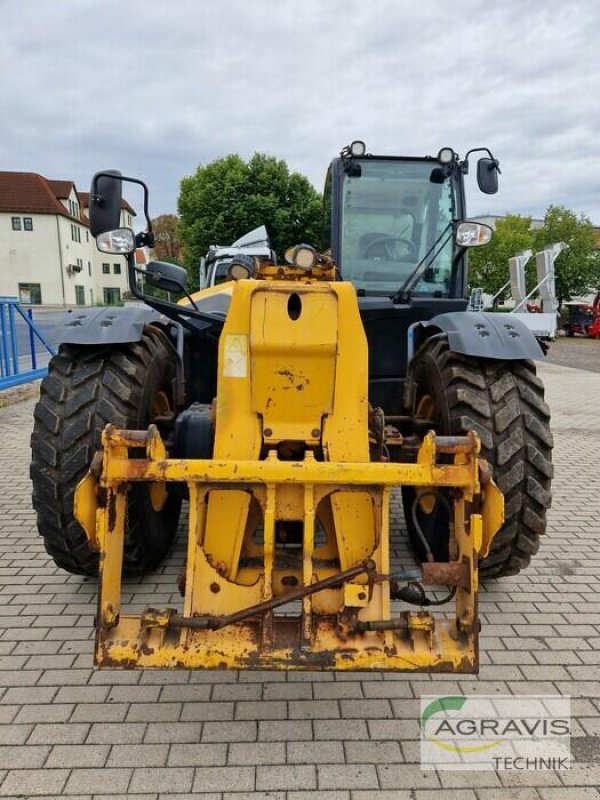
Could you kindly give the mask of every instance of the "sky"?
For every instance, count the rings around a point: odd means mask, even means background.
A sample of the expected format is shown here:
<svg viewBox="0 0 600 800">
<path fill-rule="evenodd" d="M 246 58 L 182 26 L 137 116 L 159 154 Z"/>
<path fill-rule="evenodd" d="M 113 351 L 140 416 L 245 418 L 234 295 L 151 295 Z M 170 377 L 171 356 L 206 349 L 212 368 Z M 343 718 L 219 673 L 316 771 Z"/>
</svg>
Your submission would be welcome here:
<svg viewBox="0 0 600 800">
<path fill-rule="evenodd" d="M 600 9 L 599 0 L 495 0 L 368 0 L 168 0 L 0 0 L 0 170 L 33 171 L 50 178 L 71 179 L 86 192 L 93 172 L 114 167 L 149 184 L 151 216 L 176 211 L 180 178 L 194 173 L 198 166 L 235 151 L 245 158 L 260 150 L 283 159 L 321 190 L 328 163 L 352 139 L 364 139 L 370 153 L 394 155 L 435 155 L 442 146 L 451 146 L 462 156 L 470 147 L 487 146 L 501 162 L 500 190 L 495 197 L 479 194 L 473 173 L 468 179 L 468 207 L 471 214 L 512 212 L 540 217 L 551 203 L 564 205 L 600 224 Z M 139 198 L 130 191 L 127 197 L 139 209 Z"/>
</svg>

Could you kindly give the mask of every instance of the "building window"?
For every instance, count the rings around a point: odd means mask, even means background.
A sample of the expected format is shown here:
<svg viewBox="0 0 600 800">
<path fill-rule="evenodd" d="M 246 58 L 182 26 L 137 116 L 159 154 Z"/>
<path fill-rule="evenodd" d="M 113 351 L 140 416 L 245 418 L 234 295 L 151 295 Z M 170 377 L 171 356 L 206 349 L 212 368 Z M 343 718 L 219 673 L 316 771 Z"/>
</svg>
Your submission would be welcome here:
<svg viewBox="0 0 600 800">
<path fill-rule="evenodd" d="M 120 275 L 121 273 L 121 265 L 117 263 L 114 263 L 113 266 L 113 273 L 116 275 Z"/>
<path fill-rule="evenodd" d="M 84 286 L 80 285 L 75 285 L 75 300 L 77 305 L 85 305 L 85 301 Z"/>
<path fill-rule="evenodd" d="M 20 302 L 27 305 L 38 305 L 42 303 L 41 292 L 41 285 L 38 283 L 19 283 L 18 286 Z"/>
<path fill-rule="evenodd" d="M 12 230 L 15 231 L 20 231 L 21 229 L 21 218 L 19 217 L 12 217 Z"/>
<path fill-rule="evenodd" d="M 91 277 L 92 273 L 91 263 L 92 262 L 88 261 L 88 276 Z"/>
<path fill-rule="evenodd" d="M 86 230 L 86 242 L 90 243 L 89 242 L 89 232 L 90 231 Z"/>
<path fill-rule="evenodd" d="M 77 225 L 73 224 L 71 224 L 71 233 L 72 241 L 80 243 L 81 241 L 81 234 L 80 230 Z"/>
<path fill-rule="evenodd" d="M 104 288 L 104 303 L 107 305 L 114 305 L 119 304 L 121 299 L 120 292 L 120 288 Z"/>
<path fill-rule="evenodd" d="M 31 217 L 24 217 L 23 220 L 23 227 L 25 231 L 33 231 L 33 221 Z"/>
<path fill-rule="evenodd" d="M 110 274 L 110 264 L 108 263 L 102 263 L 102 273 L 105 274 Z"/>
<path fill-rule="evenodd" d="M 76 261 L 78 269 L 77 271 L 80 272 L 84 271 L 83 270 L 83 261 L 81 258 L 77 258 Z"/>
</svg>

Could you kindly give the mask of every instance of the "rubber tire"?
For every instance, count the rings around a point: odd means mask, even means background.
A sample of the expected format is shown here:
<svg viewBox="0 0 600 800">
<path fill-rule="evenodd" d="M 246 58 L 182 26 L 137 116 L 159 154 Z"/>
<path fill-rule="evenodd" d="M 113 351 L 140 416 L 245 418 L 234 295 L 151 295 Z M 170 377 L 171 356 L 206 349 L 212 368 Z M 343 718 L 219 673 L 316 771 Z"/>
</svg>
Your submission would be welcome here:
<svg viewBox="0 0 600 800">
<path fill-rule="evenodd" d="M 505 524 L 493 540 L 489 555 L 479 564 L 481 577 L 514 575 L 529 565 L 531 557 L 538 551 L 540 540 L 546 529 L 546 511 L 551 505 L 552 453 L 553 439 L 550 427 L 550 411 L 544 400 L 544 386 L 537 376 L 534 363 L 529 361 L 504 361 L 469 357 L 450 351 L 446 337 L 436 337 L 423 345 L 412 362 L 412 374 L 417 383 L 417 398 L 429 394 L 433 399 L 439 417 L 433 426 L 438 433 L 460 435 L 474 429 L 481 439 L 481 454 L 491 465 L 493 478 L 505 497 Z M 432 514 L 419 517 L 424 523 L 429 516 L 429 530 L 422 527 L 436 560 L 448 560 L 448 516 L 439 502 Z M 411 509 L 415 490 L 403 489 L 403 501 L 409 536 L 419 557 L 424 561 L 425 551 L 411 518 Z"/>
<path fill-rule="evenodd" d="M 33 485 L 33 506 L 37 513 L 38 529 L 47 551 L 59 567 L 73 574 L 95 576 L 98 572 L 98 554 L 90 549 L 84 530 L 73 516 L 74 489 L 88 469 L 94 454 L 100 447 L 102 430 L 108 422 L 123 428 L 142 429 L 148 426 L 151 416 L 150 408 L 157 391 L 164 390 L 170 397 L 171 381 L 175 373 L 175 356 L 164 334 L 156 328 L 147 327 L 140 342 L 102 347 L 62 346 L 49 365 L 48 375 L 42 381 L 40 399 L 34 409 L 34 426 L 31 439 L 32 457 L 30 472 Z M 138 575 L 154 570 L 165 557 L 175 537 L 182 499 L 176 491 L 170 491 L 164 507 L 158 512 L 152 508 L 147 486 L 135 485 L 128 494 L 123 570 L 125 574 Z"/>
</svg>

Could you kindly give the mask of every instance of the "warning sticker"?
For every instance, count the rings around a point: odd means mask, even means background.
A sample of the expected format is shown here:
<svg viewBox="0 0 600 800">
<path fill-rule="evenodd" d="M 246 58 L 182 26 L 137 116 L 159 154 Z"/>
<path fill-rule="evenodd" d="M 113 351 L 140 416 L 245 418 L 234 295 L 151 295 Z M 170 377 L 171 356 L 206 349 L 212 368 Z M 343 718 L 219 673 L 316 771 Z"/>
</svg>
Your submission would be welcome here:
<svg viewBox="0 0 600 800">
<path fill-rule="evenodd" d="M 224 364 L 223 373 L 224 377 L 246 378 L 248 370 L 248 339 L 247 335 L 226 335 L 224 349 Z"/>
</svg>

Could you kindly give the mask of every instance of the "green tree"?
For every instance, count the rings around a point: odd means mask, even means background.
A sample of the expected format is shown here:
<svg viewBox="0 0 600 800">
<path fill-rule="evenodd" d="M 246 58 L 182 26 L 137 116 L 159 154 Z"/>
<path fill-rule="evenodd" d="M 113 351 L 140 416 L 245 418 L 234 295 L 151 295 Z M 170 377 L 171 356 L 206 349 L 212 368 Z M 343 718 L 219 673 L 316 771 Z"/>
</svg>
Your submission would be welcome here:
<svg viewBox="0 0 600 800">
<path fill-rule="evenodd" d="M 574 295 L 584 294 L 600 286 L 600 261 L 596 245 L 596 237 L 591 221 L 583 214 L 578 216 L 572 211 L 562 206 L 550 206 L 546 211 L 543 227 L 535 232 L 534 244 L 537 250 L 556 242 L 563 242 L 569 246 L 556 259 L 555 268 L 556 295 L 560 306 Z"/>
<path fill-rule="evenodd" d="M 287 247 L 304 242 L 320 247 L 320 194 L 314 189 L 306 177 L 290 171 L 285 161 L 257 152 L 247 163 L 236 153 L 199 167 L 194 175 L 182 178 L 178 203 L 181 239 L 184 245 L 184 261 L 190 275 L 190 282 L 196 286 L 198 262 L 212 244 L 226 245 L 261 224 L 267 225 L 272 245 L 281 260 Z"/>
<path fill-rule="evenodd" d="M 516 254 L 525 250 L 534 248 L 534 237 L 531 227 L 531 217 L 525 217 L 518 215 L 509 214 L 497 221 L 491 243 L 489 245 L 471 250 L 468 255 L 469 271 L 469 286 L 474 287 L 482 287 L 486 293 L 495 294 L 509 279 L 508 259 Z"/>
<path fill-rule="evenodd" d="M 176 215 L 172 214 L 163 214 L 152 220 L 152 226 L 155 238 L 155 245 L 151 252 L 154 259 L 168 261 L 177 263 L 181 257 L 182 251 L 182 246 L 181 237 L 179 231 L 179 221 Z"/>
</svg>

